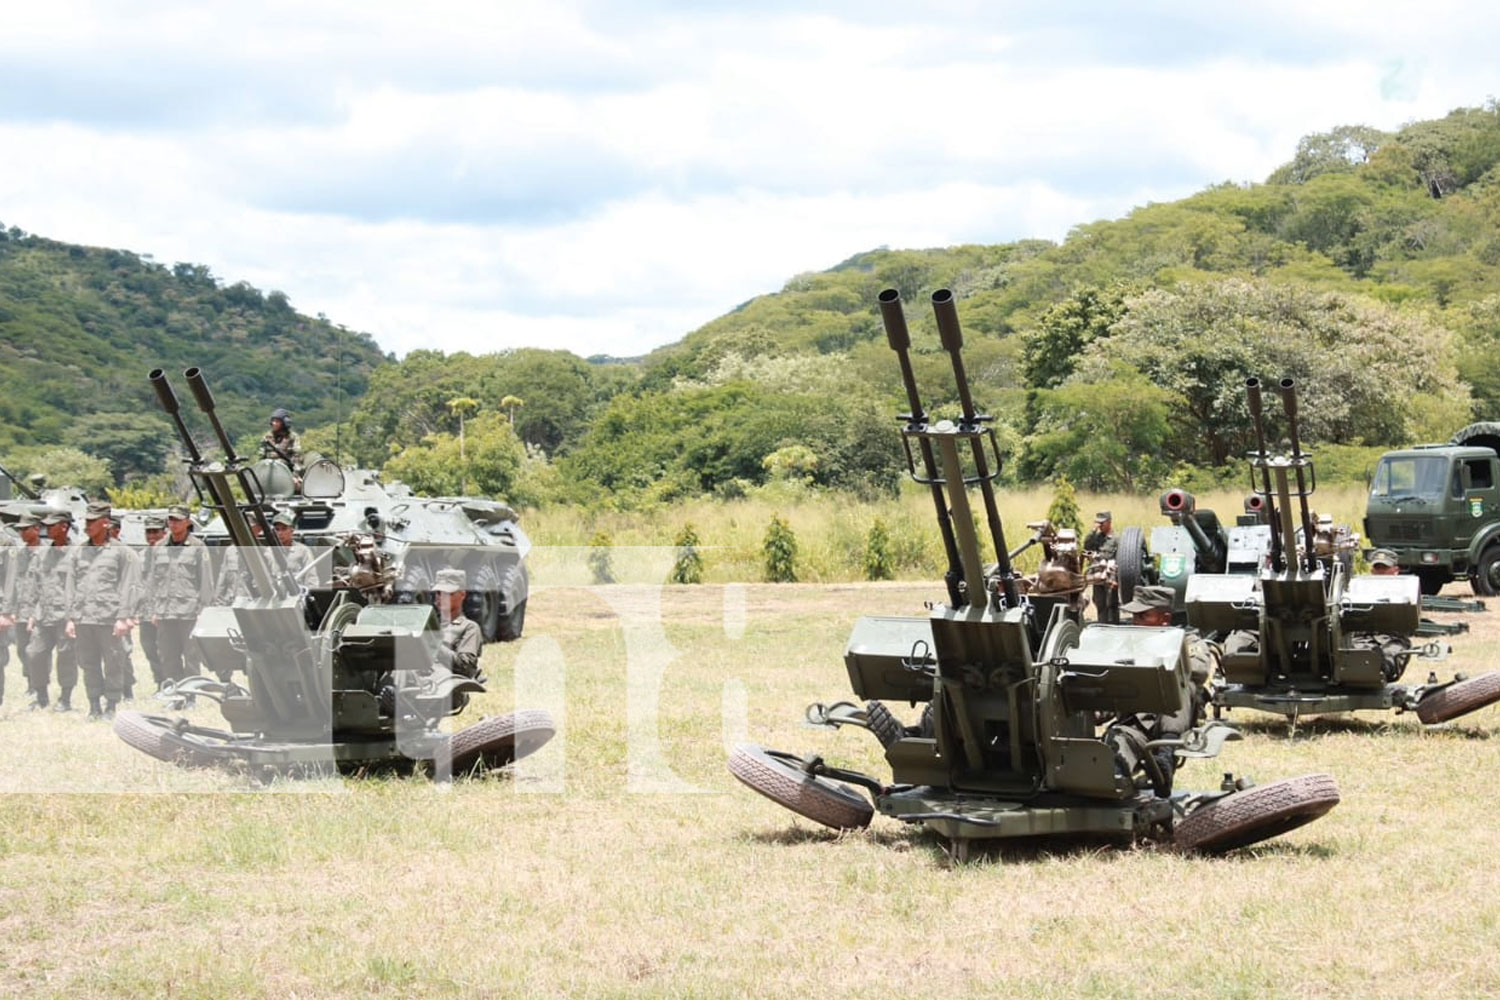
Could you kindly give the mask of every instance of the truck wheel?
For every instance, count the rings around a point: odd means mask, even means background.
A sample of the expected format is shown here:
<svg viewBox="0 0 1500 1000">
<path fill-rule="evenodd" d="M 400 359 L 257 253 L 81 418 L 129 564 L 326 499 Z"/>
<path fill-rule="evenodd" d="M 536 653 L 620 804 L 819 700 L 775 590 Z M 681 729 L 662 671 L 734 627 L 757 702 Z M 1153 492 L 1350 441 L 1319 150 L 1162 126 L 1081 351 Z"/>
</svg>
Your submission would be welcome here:
<svg viewBox="0 0 1500 1000">
<path fill-rule="evenodd" d="M 1450 720 L 1496 701 L 1500 699 L 1500 670 L 1473 677 L 1433 692 L 1419 701 L 1415 711 L 1420 721 L 1426 724 L 1434 724 Z"/>
<path fill-rule="evenodd" d="M 1434 596 L 1439 594 L 1450 578 L 1449 574 L 1442 570 L 1417 570 L 1416 574 L 1419 580 L 1420 593 L 1427 596 Z"/>
<path fill-rule="evenodd" d="M 1131 602 L 1136 585 L 1152 583 L 1147 577 L 1149 570 L 1149 557 L 1142 529 L 1132 526 L 1123 530 L 1118 543 L 1116 560 L 1119 606 Z"/>
<path fill-rule="evenodd" d="M 1175 845 L 1181 849 L 1216 855 L 1278 836 L 1321 817 L 1340 802 L 1336 780 L 1329 774 L 1312 774 L 1278 781 L 1234 793 L 1198 809 L 1176 824 L 1173 836 Z"/>
<path fill-rule="evenodd" d="M 867 827 L 873 815 L 873 807 L 863 796 L 844 785 L 807 773 L 790 761 L 790 755 L 776 753 L 753 745 L 743 744 L 735 748 L 728 761 L 729 770 L 739 780 L 757 792 L 810 820 L 837 830 L 857 829 Z"/>
<path fill-rule="evenodd" d="M 1492 544 L 1480 557 L 1471 581 L 1473 589 L 1478 596 L 1495 596 L 1500 593 L 1500 545 Z"/>
</svg>

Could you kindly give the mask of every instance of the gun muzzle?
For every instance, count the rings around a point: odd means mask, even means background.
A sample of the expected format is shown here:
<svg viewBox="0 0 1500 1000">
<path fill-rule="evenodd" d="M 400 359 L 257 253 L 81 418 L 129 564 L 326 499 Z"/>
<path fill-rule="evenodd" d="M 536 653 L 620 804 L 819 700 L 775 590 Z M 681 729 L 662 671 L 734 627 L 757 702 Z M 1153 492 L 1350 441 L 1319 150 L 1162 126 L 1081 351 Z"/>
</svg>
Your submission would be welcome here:
<svg viewBox="0 0 1500 1000">
<path fill-rule="evenodd" d="M 1261 393 L 1261 383 L 1257 377 L 1248 377 L 1245 382 L 1250 412 L 1254 421 L 1259 424 L 1262 416 Z"/>
<path fill-rule="evenodd" d="M 1193 514 L 1196 509 L 1196 498 L 1190 493 L 1181 489 L 1172 489 L 1162 494 L 1159 501 L 1161 512 L 1166 515 L 1183 514 Z"/>
<path fill-rule="evenodd" d="M 1289 423 L 1295 428 L 1297 417 L 1297 404 L 1294 379 L 1288 377 L 1280 380 L 1279 387 L 1282 396 L 1283 404 Z"/>
<path fill-rule="evenodd" d="M 954 295 L 950 289 L 940 289 L 932 293 L 931 299 L 936 319 L 942 346 L 945 351 L 952 353 L 960 351 L 963 344 L 963 338 L 957 315 Z"/>
<path fill-rule="evenodd" d="M 175 416 L 180 412 L 180 405 L 170 384 L 167 380 L 165 372 L 162 368 L 155 368 L 149 372 L 148 379 L 155 391 L 160 405 L 167 414 Z"/>
<path fill-rule="evenodd" d="M 1244 509 L 1247 513 L 1260 514 L 1265 508 L 1265 501 L 1260 495 L 1252 494 L 1245 497 L 1243 505 Z"/>
<path fill-rule="evenodd" d="M 195 366 L 185 370 L 184 376 L 199 408 L 206 414 L 214 413 L 215 403 L 211 393 L 204 379 L 200 368 Z"/>
<path fill-rule="evenodd" d="M 898 353 L 908 350 L 910 346 L 910 337 L 901 304 L 899 291 L 895 288 L 882 290 L 877 298 L 889 346 Z"/>
</svg>

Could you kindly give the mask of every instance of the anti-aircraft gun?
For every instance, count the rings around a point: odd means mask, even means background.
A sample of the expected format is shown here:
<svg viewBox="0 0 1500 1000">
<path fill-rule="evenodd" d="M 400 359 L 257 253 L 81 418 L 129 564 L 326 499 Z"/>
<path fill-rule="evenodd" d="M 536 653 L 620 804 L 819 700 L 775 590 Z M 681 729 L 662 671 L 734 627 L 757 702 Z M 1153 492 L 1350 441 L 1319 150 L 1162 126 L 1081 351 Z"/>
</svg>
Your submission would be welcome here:
<svg viewBox="0 0 1500 1000">
<path fill-rule="evenodd" d="M 1419 584 L 1414 576 L 1352 576 L 1336 550 L 1321 553 L 1309 501 L 1317 485 L 1311 454 L 1300 445 L 1295 384 L 1290 378 L 1279 383 L 1291 452 L 1274 456 L 1267 448 L 1259 378 L 1249 378 L 1245 384 L 1257 447 L 1248 455 L 1253 485 L 1263 504 L 1271 542 L 1264 566 L 1255 574 L 1194 574 L 1186 584 L 1187 622 L 1202 633 L 1226 634 L 1220 677 L 1211 693 L 1216 712 L 1244 706 L 1287 716 L 1390 709 L 1415 712 L 1424 724 L 1444 721 L 1500 699 L 1500 672 L 1438 684 L 1434 674 L 1423 685 L 1397 684 L 1411 658 L 1442 659 L 1447 649 L 1439 642 L 1413 647 L 1420 623 Z"/>
<path fill-rule="evenodd" d="M 1177 627 L 1080 626 L 1065 604 L 1057 604 L 1044 621 L 1020 587 L 1007 550 L 993 484 L 1000 461 L 990 417 L 976 411 L 962 361 L 962 339 L 952 293 L 943 289 L 931 296 L 942 345 L 952 364 L 962 412 L 958 420 L 931 420 L 924 411 L 908 356 L 910 340 L 897 291 L 887 289 L 878 298 L 888 340 L 900 366 L 911 412 L 899 416 L 910 475 L 930 488 L 949 565 L 948 600 L 923 617 L 863 617 L 855 624 L 844 659 L 854 693 L 867 704 L 812 705 L 807 716 L 815 725 L 865 727 L 879 738 L 892 773 L 889 781 L 827 764 L 821 755 L 800 755 L 743 744 L 729 757 L 729 770 L 749 787 L 809 819 L 837 829 L 865 827 L 876 809 L 903 822 L 921 824 L 948 839 L 960 861 L 975 840 L 1056 834 L 1171 839 L 1184 848 L 1218 853 L 1259 841 L 1316 819 L 1339 801 L 1336 784 L 1328 775 L 1311 775 L 1256 787 L 1228 776 L 1217 791 L 1197 793 L 1174 789 L 1176 768 L 1187 759 L 1213 757 L 1237 732 L 1217 722 L 1202 722 L 1190 678 L 1186 631 Z M 986 571 L 969 489 L 977 487 L 998 560 Z M 921 722 L 911 727 L 898 723 L 885 702 L 926 703 Z"/>
<path fill-rule="evenodd" d="M 188 431 L 175 394 L 163 370 L 155 369 L 149 377 L 162 407 L 172 419 L 189 460 L 189 474 L 203 504 L 218 514 L 236 549 L 246 590 L 229 608 L 209 607 L 201 613 L 194 635 L 209 667 L 222 677 L 243 668 L 246 683 L 197 677 L 178 682 L 167 694 L 215 699 L 230 730 L 211 729 L 180 719 L 123 711 L 116 716 L 115 731 L 129 744 L 160 759 L 196 766 L 238 766 L 257 773 L 355 771 L 371 768 L 431 766 L 439 775 L 504 765 L 541 747 L 555 732 L 546 712 L 526 711 L 488 719 L 449 735 L 438 728 L 444 718 L 462 711 L 470 696 L 486 691 L 482 672 L 469 677 L 442 666 L 438 653 L 442 635 L 432 606 L 374 604 L 382 582 L 381 566 L 369 563 L 370 549 L 354 544 L 344 587 L 308 628 L 308 586 L 290 570 L 287 555 L 268 522 L 264 487 L 249 462 L 239 456 L 215 412 L 213 398 L 199 368 L 189 368 L 184 378 L 224 452 L 222 461 L 207 460 Z"/>
</svg>

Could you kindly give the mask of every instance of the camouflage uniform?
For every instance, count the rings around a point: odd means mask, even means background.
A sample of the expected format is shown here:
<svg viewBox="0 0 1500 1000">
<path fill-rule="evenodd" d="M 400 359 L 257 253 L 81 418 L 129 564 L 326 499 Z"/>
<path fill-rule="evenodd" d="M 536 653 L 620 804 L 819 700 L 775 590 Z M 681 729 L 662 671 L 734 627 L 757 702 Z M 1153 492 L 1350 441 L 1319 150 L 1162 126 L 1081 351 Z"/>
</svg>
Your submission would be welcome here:
<svg viewBox="0 0 1500 1000">
<path fill-rule="evenodd" d="M 11 633 L 33 708 L 45 707 L 47 702 L 45 689 L 38 695 L 33 684 L 33 677 L 27 652 L 31 631 L 27 623 L 30 603 L 30 569 L 33 561 L 43 550 L 41 544 L 27 544 L 22 536 L 21 543 L 8 553 L 9 593 L 6 613 L 14 616 L 15 622 Z M 19 519 L 16 526 L 18 531 L 28 526 L 39 527 L 41 523 L 29 512 Z"/>
<path fill-rule="evenodd" d="M 482 633 L 477 623 L 463 615 L 461 605 L 459 611 L 442 626 L 442 641 L 437 653 L 438 662 L 453 672 L 468 677 L 477 677 L 479 673 L 479 660 L 483 645 Z M 433 589 L 434 593 L 444 595 L 466 589 L 464 571 L 455 569 L 446 569 L 438 572 Z M 442 601 L 447 598 L 440 598 L 439 607 L 443 607 Z"/>
<path fill-rule="evenodd" d="M 215 590 L 208 549 L 199 537 L 189 534 L 179 544 L 170 534 L 153 549 L 149 604 L 151 615 L 157 625 L 157 649 L 164 681 L 177 681 L 196 673 L 196 661 L 191 655 L 191 634 L 201 608 L 212 604 Z M 190 514 L 185 506 L 175 506 L 168 511 L 171 520 L 186 520 Z"/>
<path fill-rule="evenodd" d="M 72 556 L 75 565 L 69 612 L 75 631 L 75 648 L 79 667 L 83 674 L 92 717 L 112 711 L 124 695 L 125 677 L 119 658 L 111 654 L 109 646 L 118 645 L 117 624 L 129 620 L 134 580 L 131 555 L 125 544 L 107 537 L 101 545 L 91 540 L 75 547 Z M 89 521 L 108 517 L 109 511 L 106 505 L 90 504 Z"/>
<path fill-rule="evenodd" d="M 71 694 L 77 682 L 78 673 L 73 640 L 66 635 L 66 626 L 72 599 L 74 565 L 71 546 L 44 545 L 33 551 L 29 560 L 22 606 L 31 626 L 25 657 L 31 674 L 31 685 L 40 706 L 47 705 L 51 670 L 55 652 L 58 684 L 61 692 L 56 711 L 71 711 Z M 72 523 L 71 514 L 54 513 L 43 519 L 43 524 Z"/>
<path fill-rule="evenodd" d="M 1103 559 L 1110 560 L 1117 558 L 1118 540 L 1113 534 L 1101 529 L 1101 525 L 1111 522 L 1112 516 L 1109 511 L 1099 511 L 1095 519 L 1095 528 L 1086 536 L 1083 547 L 1085 553 L 1093 560 Z"/>
<path fill-rule="evenodd" d="M 150 667 L 154 683 L 159 691 L 166 679 L 163 674 L 158 649 L 158 626 L 152 619 L 151 596 L 152 579 L 157 547 L 148 544 L 138 551 L 139 569 L 132 595 L 133 601 L 132 616 L 138 620 L 141 646 Z M 157 514 L 146 517 L 146 530 L 165 530 L 166 524 L 165 518 Z"/>
<path fill-rule="evenodd" d="M 17 592 L 15 576 L 20 559 L 24 552 L 24 547 L 19 540 L 7 530 L 0 528 L 0 704 L 3 704 L 5 689 L 5 675 L 10 659 L 9 646 L 17 630 L 16 621 L 16 596 Z"/>
<path fill-rule="evenodd" d="M 291 429 L 290 414 L 284 409 L 279 408 L 272 412 L 272 419 L 280 419 L 282 423 L 282 433 L 278 435 L 275 429 L 269 430 L 263 436 L 260 445 L 260 453 L 263 458 L 275 458 L 286 462 L 296 475 L 300 475 L 303 470 L 303 458 L 298 437 Z"/>
</svg>

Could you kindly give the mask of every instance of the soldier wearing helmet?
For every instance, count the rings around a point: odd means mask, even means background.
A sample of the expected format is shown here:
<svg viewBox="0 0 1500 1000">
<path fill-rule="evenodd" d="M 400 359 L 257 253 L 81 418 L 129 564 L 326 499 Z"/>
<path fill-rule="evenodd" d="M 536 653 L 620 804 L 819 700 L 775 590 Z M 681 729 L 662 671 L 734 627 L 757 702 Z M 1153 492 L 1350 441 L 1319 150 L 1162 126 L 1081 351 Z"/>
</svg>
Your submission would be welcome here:
<svg viewBox="0 0 1500 1000">
<path fill-rule="evenodd" d="M 271 414 L 269 420 L 269 429 L 261 440 L 260 451 L 262 457 L 279 459 L 287 464 L 296 476 L 300 476 L 303 470 L 303 459 L 299 441 L 292 429 L 290 413 L 286 409 L 277 407 Z"/>
</svg>

